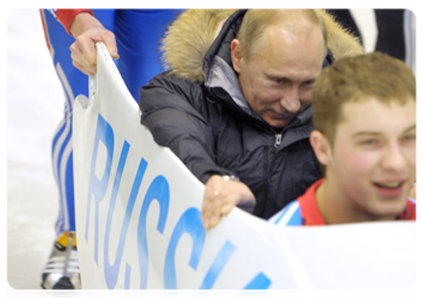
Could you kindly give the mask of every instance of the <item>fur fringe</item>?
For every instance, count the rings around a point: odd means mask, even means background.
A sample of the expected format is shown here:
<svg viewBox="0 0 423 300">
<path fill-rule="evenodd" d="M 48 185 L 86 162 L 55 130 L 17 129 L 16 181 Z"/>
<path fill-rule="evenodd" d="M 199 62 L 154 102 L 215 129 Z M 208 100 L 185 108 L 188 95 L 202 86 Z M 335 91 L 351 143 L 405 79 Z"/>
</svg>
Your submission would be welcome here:
<svg viewBox="0 0 423 300">
<path fill-rule="evenodd" d="M 328 33 L 327 40 L 327 46 L 331 51 L 336 60 L 345 57 L 358 55 L 363 53 L 363 48 L 360 43 L 359 39 L 350 33 L 337 22 L 335 20 L 333 16 L 328 13 L 325 10 L 319 9 L 314 10 L 321 16 L 324 21 L 327 28 Z"/>
</svg>

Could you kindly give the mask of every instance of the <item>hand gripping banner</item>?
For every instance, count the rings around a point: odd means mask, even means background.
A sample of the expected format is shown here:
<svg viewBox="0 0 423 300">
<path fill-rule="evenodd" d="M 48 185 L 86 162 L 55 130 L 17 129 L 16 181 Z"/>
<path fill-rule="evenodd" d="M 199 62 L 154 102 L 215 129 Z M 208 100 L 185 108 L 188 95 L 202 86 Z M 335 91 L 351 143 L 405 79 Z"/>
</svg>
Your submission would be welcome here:
<svg viewBox="0 0 423 300">
<path fill-rule="evenodd" d="M 323 227 L 294 227 L 278 228 L 237 208 L 221 220 L 218 226 L 210 230 L 204 230 L 200 217 L 204 187 L 169 149 L 157 145 L 148 130 L 139 123 L 141 113 L 137 104 L 130 94 L 104 44 L 98 43 L 97 48 L 97 75 L 90 79 L 90 97 L 78 96 L 74 106 L 74 171 L 77 231 L 82 287 L 88 289 L 341 289 L 410 289 L 416 285 L 417 237 L 416 222 L 385 222 Z"/>
</svg>

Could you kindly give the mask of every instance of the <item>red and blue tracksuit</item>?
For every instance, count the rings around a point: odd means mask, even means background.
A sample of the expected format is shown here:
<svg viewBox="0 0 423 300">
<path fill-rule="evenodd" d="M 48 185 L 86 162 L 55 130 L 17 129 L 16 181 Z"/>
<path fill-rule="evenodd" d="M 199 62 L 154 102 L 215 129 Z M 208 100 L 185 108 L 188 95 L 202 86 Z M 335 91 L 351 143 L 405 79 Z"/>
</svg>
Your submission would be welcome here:
<svg viewBox="0 0 423 300">
<path fill-rule="evenodd" d="M 75 231 L 74 195 L 72 145 L 72 130 L 73 102 L 76 96 L 81 94 L 88 97 L 88 77 L 72 65 L 71 55 L 69 47 L 76 40 L 69 33 L 69 28 L 75 16 L 81 12 L 87 12 L 93 14 L 103 25 L 107 29 L 114 32 L 120 58 L 115 62 L 130 92 L 137 102 L 139 98 L 138 94 L 140 87 L 144 85 L 154 76 L 164 71 L 160 59 L 159 45 L 168 24 L 177 17 L 179 10 L 161 9 L 120 10 L 110 9 L 76 10 L 44 9 L 40 12 L 48 48 L 50 52 L 57 74 L 62 84 L 65 94 L 64 118 L 58 126 L 54 135 L 52 145 L 52 160 L 54 176 L 59 189 L 59 214 L 56 224 L 56 232 Z"/>
</svg>

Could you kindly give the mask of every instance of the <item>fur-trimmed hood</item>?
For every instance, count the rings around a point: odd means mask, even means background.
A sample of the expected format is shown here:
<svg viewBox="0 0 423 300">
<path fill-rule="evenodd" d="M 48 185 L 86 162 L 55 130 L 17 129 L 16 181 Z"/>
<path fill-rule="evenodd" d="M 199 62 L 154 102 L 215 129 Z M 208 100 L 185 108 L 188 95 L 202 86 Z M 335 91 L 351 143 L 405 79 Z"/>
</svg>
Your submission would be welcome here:
<svg viewBox="0 0 423 300">
<path fill-rule="evenodd" d="M 215 55 L 209 51 L 218 51 L 223 43 L 227 43 L 235 36 L 246 10 L 220 9 L 192 9 L 184 12 L 171 24 L 162 42 L 163 58 L 166 68 L 171 69 L 171 72 L 185 79 L 198 82 L 203 82 L 207 71 L 207 57 Z M 363 49 L 357 38 L 351 34 L 338 23 L 334 19 L 330 14 L 323 10 L 316 10 L 322 17 L 326 25 L 328 33 L 327 41 L 327 45 L 335 59 L 347 56 L 351 56 L 363 53 Z"/>
</svg>

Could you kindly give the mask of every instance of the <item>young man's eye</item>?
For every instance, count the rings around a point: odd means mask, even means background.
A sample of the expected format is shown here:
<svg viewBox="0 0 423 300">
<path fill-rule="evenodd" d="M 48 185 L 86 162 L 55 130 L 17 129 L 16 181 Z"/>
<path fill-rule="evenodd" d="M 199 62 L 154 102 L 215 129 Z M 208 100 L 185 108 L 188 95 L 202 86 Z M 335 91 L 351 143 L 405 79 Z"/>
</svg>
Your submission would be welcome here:
<svg viewBox="0 0 423 300">
<path fill-rule="evenodd" d="M 410 134 L 406 135 L 403 137 L 402 138 L 403 141 L 408 142 L 412 142 L 416 140 L 416 135 L 414 134 Z"/>
<path fill-rule="evenodd" d="M 379 141 L 376 139 L 367 139 L 360 141 L 360 144 L 364 146 L 375 146 L 379 144 Z"/>
</svg>

